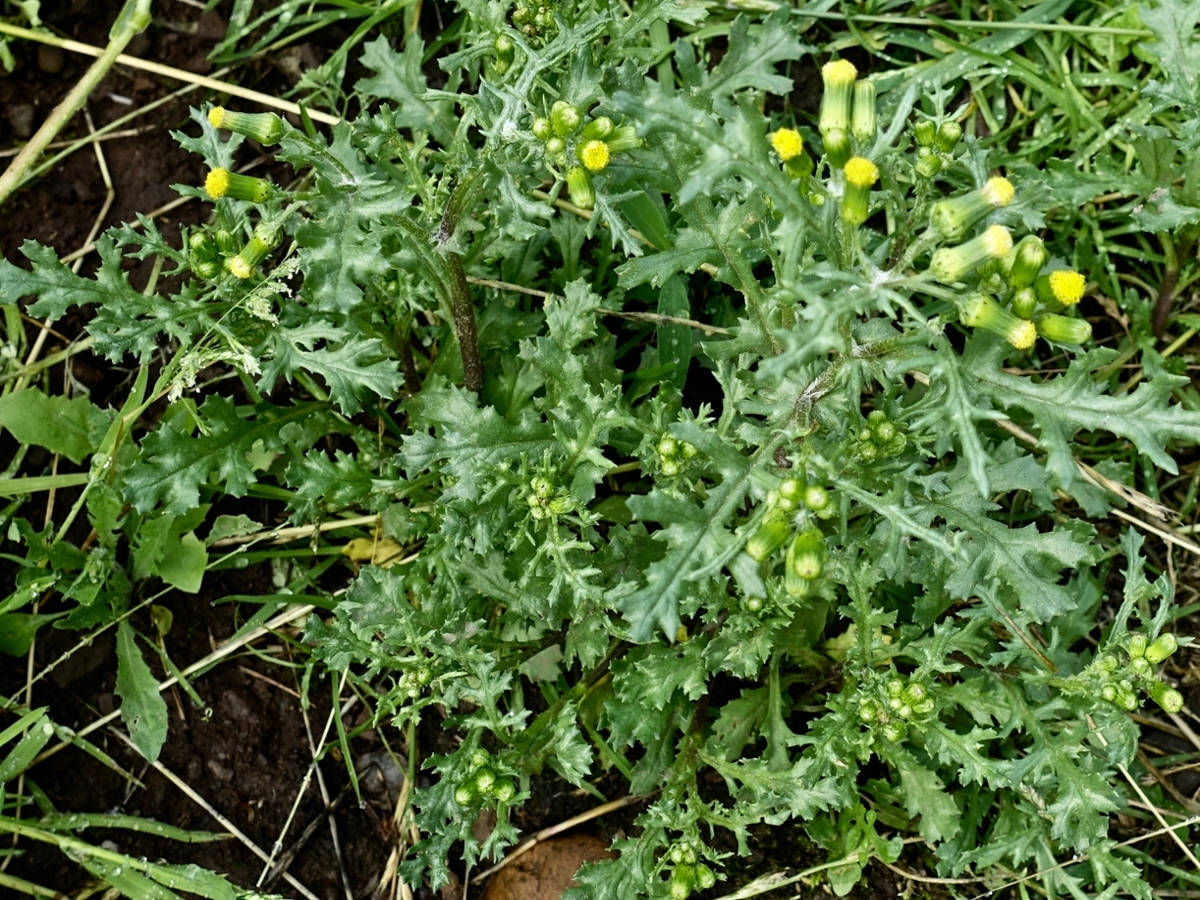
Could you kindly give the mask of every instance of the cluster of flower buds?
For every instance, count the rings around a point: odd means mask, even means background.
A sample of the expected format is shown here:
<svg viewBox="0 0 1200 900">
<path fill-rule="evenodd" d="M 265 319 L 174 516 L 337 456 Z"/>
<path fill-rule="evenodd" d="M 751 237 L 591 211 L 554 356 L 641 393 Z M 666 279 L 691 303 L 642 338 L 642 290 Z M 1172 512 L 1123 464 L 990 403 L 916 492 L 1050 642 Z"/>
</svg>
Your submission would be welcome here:
<svg viewBox="0 0 1200 900">
<path fill-rule="evenodd" d="M 818 123 L 826 158 L 832 168 L 842 169 L 852 157 L 855 147 L 862 153 L 876 136 L 876 93 L 874 84 L 868 80 L 857 80 L 857 68 L 847 60 L 836 60 L 822 66 L 823 91 Z"/>
<path fill-rule="evenodd" d="M 861 722 L 891 744 L 904 739 L 910 726 L 928 720 L 937 707 L 926 684 L 916 679 L 902 677 L 895 673 L 890 679 L 876 683 L 873 688 L 859 687 L 858 712 Z"/>
<path fill-rule="evenodd" d="M 577 107 L 560 100 L 553 104 L 548 117 L 536 117 L 531 124 L 532 134 L 543 142 L 547 159 L 556 166 L 567 167 L 566 178 L 571 203 L 583 209 L 591 209 L 596 201 L 591 175 L 603 171 L 609 164 L 614 155 L 641 147 L 642 141 L 633 125 L 616 125 L 608 116 L 597 116 L 586 122 Z M 572 155 L 576 162 L 567 166 Z"/>
<path fill-rule="evenodd" d="M 433 678 L 431 670 L 427 666 L 423 665 L 415 669 L 405 671 L 398 680 L 396 691 L 405 700 L 410 702 L 419 698 L 427 686 L 431 683 Z"/>
<path fill-rule="evenodd" d="M 1145 691 L 1166 713 L 1175 714 L 1183 708 L 1184 700 L 1180 692 L 1158 678 L 1156 668 L 1177 650 L 1178 642 L 1173 633 L 1162 633 L 1151 643 L 1145 634 L 1135 633 L 1130 635 L 1126 647 L 1128 658 L 1125 662 L 1111 652 L 1098 656 L 1081 675 L 1090 684 L 1099 683 L 1099 695 L 1105 700 L 1129 712 L 1135 711 L 1140 705 L 1138 690 Z"/>
<path fill-rule="evenodd" d="M 516 794 L 516 786 L 511 778 L 497 774 L 494 763 L 489 753 L 482 748 L 474 751 L 471 756 L 467 776 L 459 783 L 454 792 L 454 800 L 461 807 L 485 806 L 487 800 L 492 799 L 500 803 L 509 803 Z"/>
<path fill-rule="evenodd" d="M 819 529 L 811 525 L 794 534 L 792 513 L 800 511 L 805 515 L 827 520 L 837 512 L 827 489 L 817 484 L 806 484 L 799 478 L 789 478 L 782 481 L 778 489 L 769 494 L 767 500 L 769 511 L 766 518 L 746 542 L 746 554 L 759 563 L 766 562 L 786 545 L 785 566 L 785 588 L 790 596 L 802 597 L 810 594 L 813 583 L 821 576 L 826 555 L 825 537 Z M 755 599 L 747 604 L 749 611 L 756 612 L 762 608 L 761 600 Z"/>
<path fill-rule="evenodd" d="M 962 127 L 954 120 L 944 120 L 937 126 L 930 120 L 921 120 L 914 125 L 914 135 L 917 145 L 917 158 L 916 173 L 923 178 L 931 178 L 950 164 L 953 152 L 962 136 Z"/>
<path fill-rule="evenodd" d="M 526 5 L 525 2 L 519 2 L 512 14 L 512 23 L 526 38 L 535 39 L 542 39 L 555 29 L 555 10 L 553 4 L 544 0 L 535 6 Z"/>
<path fill-rule="evenodd" d="M 708 890 L 716 883 L 715 873 L 704 862 L 700 862 L 695 847 L 690 843 L 682 842 L 674 845 L 667 851 L 666 858 L 671 868 L 669 882 L 669 896 L 674 900 L 686 900 L 696 890 Z"/>
<path fill-rule="evenodd" d="M 898 455 L 904 451 L 907 445 L 907 439 L 904 433 L 902 424 L 888 418 L 887 414 L 881 410 L 874 410 L 868 415 L 865 427 L 860 430 L 856 452 L 859 458 L 866 462 L 884 459 Z"/>
<path fill-rule="evenodd" d="M 532 518 L 539 521 L 568 513 L 574 508 L 574 504 L 565 488 L 556 488 L 548 478 L 540 475 L 532 478 L 529 485 L 529 491 L 526 498 Z"/>
<path fill-rule="evenodd" d="M 673 478 L 682 474 L 690 461 L 698 455 L 697 447 L 687 442 L 678 440 L 670 434 L 664 434 L 656 445 L 655 449 L 660 470 L 666 477 Z"/>
</svg>

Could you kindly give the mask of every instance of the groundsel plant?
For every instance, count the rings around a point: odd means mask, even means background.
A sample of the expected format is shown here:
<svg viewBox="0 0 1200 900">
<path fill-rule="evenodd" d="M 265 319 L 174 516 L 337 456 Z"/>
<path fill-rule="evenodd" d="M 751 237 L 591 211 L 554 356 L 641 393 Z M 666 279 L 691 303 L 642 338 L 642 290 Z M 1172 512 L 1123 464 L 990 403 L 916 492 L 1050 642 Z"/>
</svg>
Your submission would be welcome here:
<svg viewBox="0 0 1200 900">
<path fill-rule="evenodd" d="M 1110 393 L 1116 353 L 1091 343 L 1102 309 L 1043 213 L 1056 201 L 1033 166 L 1008 175 L 961 125 L 970 110 L 950 106 L 975 57 L 911 78 L 872 77 L 799 41 L 809 22 L 784 10 L 755 18 L 665 2 L 606 7 L 468 2 L 441 89 L 427 87 L 415 36 L 398 52 L 382 37 L 364 46 L 361 115 L 325 134 L 274 117 L 205 107 L 179 139 L 205 166 L 184 192 L 210 204 L 211 221 L 171 247 L 148 220 L 102 237 L 97 277 L 79 279 L 40 246 L 25 247 L 33 271 L 3 265 L 0 290 L 7 303 L 32 294 L 31 314 L 53 320 L 86 302 L 96 349 L 113 360 L 166 358 L 157 389 L 132 398 L 177 397 L 141 442 L 96 442 L 86 506 L 105 547 L 164 518 L 173 541 L 195 540 L 197 507 L 271 484 L 294 522 L 317 522 L 353 509 L 381 514 L 376 535 L 410 550 L 401 565 L 362 568 L 333 614 L 312 617 L 305 635 L 319 657 L 375 700 L 375 723 L 405 727 L 433 715 L 460 738 L 456 751 L 422 760 L 433 782 L 413 796 L 422 839 L 402 865 L 407 883 L 446 884 L 451 863 L 496 859 L 520 837 L 509 816 L 546 768 L 579 787 L 613 773 L 646 800 L 634 830 L 614 844 L 618 857 L 583 868 L 573 899 L 685 898 L 723 879 L 730 853 L 749 853 L 754 826 L 798 821 L 831 861 L 823 876 L 838 895 L 851 890 L 872 858 L 894 863 L 909 838 L 941 877 L 1046 869 L 1039 882 L 1056 895 L 1111 886 L 1148 900 L 1149 884 L 1108 831 L 1127 789 L 1118 772 L 1136 756 L 1138 730 L 1129 715 L 1148 702 L 1171 714 L 1184 702 L 1163 665 L 1176 647 L 1169 582 L 1146 578 L 1139 535 L 1096 529 L 1133 481 L 1130 468 L 1091 455 L 1100 440 L 1147 466 L 1176 472 L 1170 443 L 1200 441 L 1200 418 L 1171 399 L 1184 379 L 1158 370 L 1126 394 Z M 790 64 L 820 64 L 824 90 L 816 123 L 780 111 Z M 133 290 L 122 273 L 120 249 L 163 261 L 182 286 L 169 296 Z M 1112 557 L 1124 557 L 1124 597 L 1106 628 L 1095 626 Z M 245 138 L 276 150 L 271 179 L 237 172 Z M 241 376 L 193 396 L 197 373 L 215 364 Z M 112 553 L 94 578 L 121 604 L 120 565 Z M 486 807 L 497 823 L 481 842 L 471 825 Z M 141 735 L 148 756 L 163 735 Z"/>
</svg>

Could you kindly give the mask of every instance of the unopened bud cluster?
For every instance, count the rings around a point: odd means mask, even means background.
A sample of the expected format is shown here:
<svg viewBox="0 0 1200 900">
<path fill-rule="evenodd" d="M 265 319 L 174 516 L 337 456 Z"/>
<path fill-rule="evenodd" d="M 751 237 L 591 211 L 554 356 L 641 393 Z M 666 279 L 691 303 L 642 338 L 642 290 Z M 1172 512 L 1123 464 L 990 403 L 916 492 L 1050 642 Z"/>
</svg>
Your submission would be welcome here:
<svg viewBox="0 0 1200 900">
<path fill-rule="evenodd" d="M 535 138 L 543 142 L 546 159 L 552 165 L 565 169 L 569 197 L 574 205 L 583 209 L 592 209 L 595 202 L 595 194 L 591 176 L 606 169 L 614 155 L 641 147 L 642 141 L 633 125 L 616 125 L 608 116 L 597 116 L 586 122 L 577 107 L 561 100 L 553 104 L 548 117 L 536 117 L 531 124 L 531 131 Z"/>
<path fill-rule="evenodd" d="M 673 845 L 667 852 L 665 859 L 671 869 L 668 884 L 668 890 L 671 900 L 687 900 L 695 890 L 707 890 L 714 886 L 717 878 L 711 868 L 699 859 L 696 849 L 690 842 L 682 842 Z"/>
<path fill-rule="evenodd" d="M 919 679 L 909 678 L 894 673 L 890 678 L 877 680 L 870 685 L 861 685 L 858 691 L 857 708 L 860 721 L 873 735 L 891 743 L 896 743 L 907 737 L 909 726 L 916 726 L 932 717 L 937 707 L 928 685 Z"/>
<path fill-rule="evenodd" d="M 874 410 L 868 415 L 866 426 L 859 431 L 856 455 L 866 463 L 884 459 L 898 455 L 904 451 L 907 445 L 907 439 L 904 433 L 902 424 L 888 418 L 887 414 L 881 410 Z"/>
<path fill-rule="evenodd" d="M 541 46 L 552 36 L 556 28 L 554 4 L 546 0 L 539 2 L 519 2 L 511 16 L 513 26 L 536 45 Z"/>
<path fill-rule="evenodd" d="M 658 441 L 655 448 L 659 468 L 663 475 L 672 478 L 679 476 L 684 473 L 689 464 L 698 454 L 696 447 L 688 442 L 678 440 L 670 434 L 665 434 Z"/>
<path fill-rule="evenodd" d="M 1184 700 L 1180 692 L 1159 678 L 1157 670 L 1159 665 L 1174 653 L 1180 644 L 1173 633 L 1162 633 L 1152 643 L 1144 633 L 1129 634 L 1123 654 L 1111 651 L 1101 654 L 1079 675 L 1072 679 L 1074 692 L 1097 696 L 1127 712 L 1136 711 L 1141 704 L 1139 692 L 1147 693 L 1162 710 L 1170 714 L 1178 713 L 1183 707 Z"/>
<path fill-rule="evenodd" d="M 574 504 L 565 488 L 556 486 L 545 476 L 539 475 L 530 480 L 526 497 L 531 516 L 534 520 L 541 521 L 571 512 L 574 508 Z"/>
<path fill-rule="evenodd" d="M 511 802 L 517 792 L 515 783 L 509 775 L 496 772 L 499 766 L 486 750 L 478 749 L 471 753 L 467 774 L 458 784 L 453 795 L 455 802 L 460 806 L 466 808 L 477 808 L 489 805 L 489 801 L 505 804 Z"/>
<path fill-rule="evenodd" d="M 927 179 L 931 178 L 951 164 L 953 151 L 961 139 L 963 131 L 961 126 L 953 120 L 944 120 L 939 125 L 927 119 L 916 123 L 913 130 L 917 148 L 917 158 L 916 171 L 919 176 Z"/>
</svg>

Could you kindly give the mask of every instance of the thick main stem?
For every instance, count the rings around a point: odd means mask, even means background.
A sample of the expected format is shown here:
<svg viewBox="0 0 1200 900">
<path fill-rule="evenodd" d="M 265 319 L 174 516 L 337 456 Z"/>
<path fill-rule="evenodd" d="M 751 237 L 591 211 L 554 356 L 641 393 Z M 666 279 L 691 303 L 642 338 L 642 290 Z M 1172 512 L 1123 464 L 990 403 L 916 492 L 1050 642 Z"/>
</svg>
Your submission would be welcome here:
<svg viewBox="0 0 1200 900">
<path fill-rule="evenodd" d="M 478 392 L 483 387 L 483 369 L 479 350 L 475 315 L 461 258 L 456 252 L 448 252 L 444 254 L 445 267 L 449 277 L 450 303 L 461 353 L 464 375 L 464 385 L 468 390 Z"/>
<path fill-rule="evenodd" d="M 53 111 L 0 177 L 0 206 L 19 187 L 26 173 L 66 124 L 82 107 L 90 94 L 111 68 L 115 61 L 132 39 L 146 27 L 150 20 L 150 0 L 132 0 L 123 11 L 103 53 Z"/>
</svg>

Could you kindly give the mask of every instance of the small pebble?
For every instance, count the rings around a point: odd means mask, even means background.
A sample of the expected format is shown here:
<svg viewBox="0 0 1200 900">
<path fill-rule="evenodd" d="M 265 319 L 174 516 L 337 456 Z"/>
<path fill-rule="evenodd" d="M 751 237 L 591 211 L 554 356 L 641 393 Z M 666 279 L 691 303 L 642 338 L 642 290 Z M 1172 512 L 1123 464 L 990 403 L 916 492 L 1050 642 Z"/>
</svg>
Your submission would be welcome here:
<svg viewBox="0 0 1200 900">
<path fill-rule="evenodd" d="M 57 74 L 64 68 L 64 53 L 61 48 L 45 44 L 40 44 L 37 51 L 37 63 L 41 72 L 48 74 Z"/>
<path fill-rule="evenodd" d="M 15 104 L 9 108 L 8 117 L 10 123 L 17 138 L 24 140 L 32 136 L 35 110 L 32 104 L 24 103 Z"/>
</svg>

